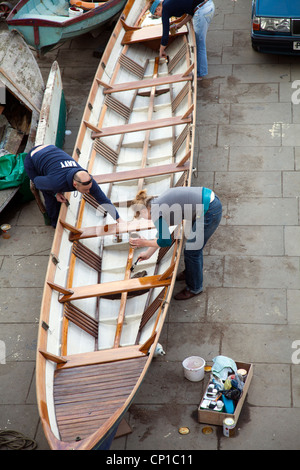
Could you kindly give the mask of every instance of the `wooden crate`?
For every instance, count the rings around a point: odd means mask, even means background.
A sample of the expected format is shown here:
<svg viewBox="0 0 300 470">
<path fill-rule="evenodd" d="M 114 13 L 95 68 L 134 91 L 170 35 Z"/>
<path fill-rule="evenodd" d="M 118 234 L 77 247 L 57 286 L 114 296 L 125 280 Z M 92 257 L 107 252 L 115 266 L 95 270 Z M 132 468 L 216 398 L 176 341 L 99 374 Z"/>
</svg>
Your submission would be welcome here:
<svg viewBox="0 0 300 470">
<path fill-rule="evenodd" d="M 237 369 L 245 369 L 247 372 L 247 376 L 243 390 L 243 392 L 236 406 L 234 413 L 232 414 L 212 410 L 200 409 L 200 405 L 202 401 L 203 397 L 202 398 L 198 408 L 198 419 L 199 423 L 205 423 L 209 424 L 222 426 L 225 418 L 233 418 L 237 424 L 237 422 L 243 405 L 250 385 L 253 374 L 253 365 L 248 363 L 240 362 L 236 362 Z M 204 395 L 205 395 L 207 390 L 206 388 Z"/>
</svg>

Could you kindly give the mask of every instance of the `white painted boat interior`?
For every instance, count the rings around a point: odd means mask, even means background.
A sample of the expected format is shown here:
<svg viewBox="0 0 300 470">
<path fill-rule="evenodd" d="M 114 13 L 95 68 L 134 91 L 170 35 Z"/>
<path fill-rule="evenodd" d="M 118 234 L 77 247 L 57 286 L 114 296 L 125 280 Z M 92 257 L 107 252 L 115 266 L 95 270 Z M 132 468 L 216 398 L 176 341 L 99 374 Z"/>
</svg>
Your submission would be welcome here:
<svg viewBox="0 0 300 470">
<path fill-rule="evenodd" d="M 43 0 L 42 2 L 38 0 L 30 0 L 23 6 L 22 11 L 17 12 L 15 16 L 16 19 L 21 16 L 28 17 L 32 17 L 32 15 L 36 15 L 36 17 L 40 17 L 41 15 L 50 17 L 57 16 L 68 16 L 69 2 L 62 0 L 57 0 L 53 1 L 49 0 Z"/>
<path fill-rule="evenodd" d="M 180 162 L 191 147 L 190 129 L 174 153 L 174 144 L 187 126 L 183 124 L 108 136 L 100 139 L 117 156 L 114 162 L 109 161 L 100 150 L 95 151 L 92 130 L 87 127 L 80 149 L 79 164 L 94 175 L 100 175 Z M 108 96 L 103 93 L 104 88 L 100 84 L 92 102 L 92 109 L 88 122 L 99 129 L 174 117 L 183 115 L 191 105 L 191 97 L 189 93 L 184 94 L 186 81 L 170 85 L 157 87 L 156 91 L 166 91 L 156 96 L 151 95 L 152 88 L 119 92 Z M 64 229 L 63 237 L 57 257 L 59 261 L 53 282 L 60 286 L 77 287 L 124 280 L 129 248 L 129 234 L 124 234 L 120 242 L 112 235 L 84 239 L 80 241 L 102 259 L 100 278 L 98 272 L 79 259 L 74 263 L 74 275 L 70 279 L 70 269 L 72 244 L 69 240 L 69 230 Z M 154 176 L 147 178 L 114 182 L 110 184 L 101 184 L 101 188 L 118 208 L 121 218 L 126 221 L 132 220 L 133 213 L 130 207 L 130 202 L 141 188 L 147 189 L 148 195 L 158 195 L 177 183 L 182 175 L 182 171 L 173 175 Z M 141 79 L 136 73 L 115 63 L 115 58 L 123 54 L 145 71 L 142 78 L 152 78 L 155 70 L 155 59 L 158 54 L 141 45 L 122 46 L 123 32 L 117 39 L 101 77 L 101 81 L 108 84 L 128 83 Z M 96 348 L 103 351 L 113 347 L 121 301 L 93 297 L 73 301 L 74 305 L 99 322 Z M 151 293 L 150 302 L 148 292 L 127 299 L 125 315 L 120 342 L 121 347 L 135 344 L 142 315 L 147 302 L 151 303 L 162 290 L 156 287 Z M 75 227 L 92 227 L 115 223 L 110 216 L 104 217 L 102 213 L 88 203 L 84 203 L 84 211 L 81 211 L 81 194 L 70 193 L 70 202 L 65 221 Z M 61 356 L 61 345 L 64 305 L 58 301 L 60 294 L 53 289 L 50 303 L 47 339 L 47 352 Z M 73 323 L 68 322 L 67 355 L 95 351 L 95 338 Z M 186 36 L 181 36 L 168 47 L 168 56 L 173 57 L 181 48 L 185 51 L 170 73 L 166 61 L 160 61 L 157 77 L 163 77 L 169 74 L 184 74 L 191 63 L 187 59 L 189 50 Z M 137 264 L 132 274 L 145 270 L 148 276 L 164 273 L 170 265 L 175 252 L 173 246 L 161 260 L 155 273 L 158 251 L 148 260 Z M 46 387 L 48 411 L 51 429 L 58 439 L 59 434 L 56 422 L 53 398 L 53 378 L 56 365 L 50 361 L 46 362 Z M 161 320 L 156 324 L 159 308 L 145 326 L 138 341 L 142 345 L 151 335 L 154 329 L 159 330 Z M 135 2 L 126 20 L 127 24 L 133 24 L 140 7 L 140 2 Z M 155 238 L 156 229 L 139 231 L 142 237 Z M 104 106 L 105 99 L 117 100 L 117 112 L 114 106 Z M 174 107 L 173 100 L 181 92 L 185 96 Z M 137 250 L 133 258 L 134 263 L 142 250 Z M 149 15 L 145 20 L 147 24 L 154 24 Z M 37 10 L 39 1 L 31 0 Z M 44 5 L 48 7 L 50 0 L 44 0 Z M 60 1 L 62 9 L 65 2 Z"/>
</svg>

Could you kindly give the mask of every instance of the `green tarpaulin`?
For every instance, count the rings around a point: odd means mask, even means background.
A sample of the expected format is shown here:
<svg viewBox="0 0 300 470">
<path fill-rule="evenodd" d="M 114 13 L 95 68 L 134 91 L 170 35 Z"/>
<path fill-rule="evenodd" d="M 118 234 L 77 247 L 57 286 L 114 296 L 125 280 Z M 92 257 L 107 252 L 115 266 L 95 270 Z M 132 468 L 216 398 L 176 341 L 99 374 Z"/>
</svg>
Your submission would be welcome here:
<svg viewBox="0 0 300 470">
<path fill-rule="evenodd" d="M 20 187 L 19 190 L 24 198 L 28 200 L 32 199 L 32 194 L 30 190 L 30 182 L 28 177 L 24 168 L 24 160 L 26 156 L 26 153 L 21 153 L 17 155 L 12 154 L 8 154 L 0 157 L 0 190 L 16 187 Z"/>
</svg>

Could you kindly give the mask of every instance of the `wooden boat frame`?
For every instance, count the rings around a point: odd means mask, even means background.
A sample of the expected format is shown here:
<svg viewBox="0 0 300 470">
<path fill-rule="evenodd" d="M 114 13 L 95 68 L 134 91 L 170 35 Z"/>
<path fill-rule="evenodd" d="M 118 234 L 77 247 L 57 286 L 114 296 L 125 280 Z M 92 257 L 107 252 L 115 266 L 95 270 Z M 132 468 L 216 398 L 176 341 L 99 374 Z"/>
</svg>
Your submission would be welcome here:
<svg viewBox="0 0 300 470">
<path fill-rule="evenodd" d="M 151 363 L 170 303 L 183 243 L 183 229 L 181 225 L 173 228 L 173 242 L 171 246 L 158 250 L 157 257 L 153 263 L 152 274 L 131 278 L 136 251 L 129 247 L 122 278 L 107 282 L 100 280 L 103 257 L 88 247 L 87 241 L 102 240 L 104 245 L 109 236 L 121 237 L 133 232 L 145 233 L 153 230 L 153 222 L 146 220 L 131 220 L 119 224 L 106 222 L 106 213 L 103 214 L 103 224 L 87 226 L 83 223 L 85 212 L 90 206 L 97 206 L 90 196 L 86 194 L 79 203 L 71 192 L 68 205 L 62 205 L 49 260 L 42 303 L 39 330 L 37 358 L 37 399 L 42 425 L 51 449 L 63 450 L 70 449 L 82 450 L 109 448 L 121 419 L 133 400 Z M 109 198 L 113 191 L 114 185 L 138 181 L 137 188 L 143 188 L 146 181 L 165 176 L 168 185 L 190 185 L 191 181 L 194 140 L 196 85 L 194 79 L 196 67 L 194 33 L 192 28 L 183 27 L 178 36 L 185 43 L 178 57 L 169 61 L 167 76 L 158 77 L 159 58 L 155 58 L 153 78 L 143 78 L 144 71 L 123 53 L 132 45 L 128 32 L 139 33 L 139 43 L 145 42 L 149 48 L 155 50 L 161 29 L 155 34 L 149 28 L 141 41 L 142 28 L 126 26 L 134 20 L 138 22 L 145 13 L 145 9 L 140 11 L 136 5 L 139 1 L 129 0 L 105 50 L 92 85 L 74 149 L 73 158 L 86 162 L 86 169 L 93 169 L 97 152 L 101 152 L 112 168 L 116 168 L 119 154 L 103 142 L 103 137 L 119 136 L 122 146 L 130 134 L 145 132 L 142 150 L 142 166 L 136 169 L 92 173 L 98 184 L 108 189 Z M 106 300 L 119 299 L 111 348 L 98 346 L 98 334 L 99 320 L 77 306 L 75 302 L 94 299 L 96 303 Z M 170 140 L 173 152 L 172 163 L 146 166 L 146 157 L 151 131 L 164 128 L 183 129 Z M 149 96 L 150 119 L 128 123 L 128 110 L 124 103 L 110 98 L 121 91 L 133 90 L 134 95 Z M 169 91 L 172 83 L 182 83 L 180 97 L 176 96 L 172 106 L 179 114 L 174 113 L 170 118 L 151 119 L 155 97 L 166 92 L 161 87 L 167 86 Z M 122 344 L 126 320 L 126 305 L 130 298 L 147 297 L 132 344 Z M 92 338 L 96 345 L 92 351 L 76 353 L 70 350 L 70 328 L 74 326 Z M 78 260 L 98 275 L 98 282 L 91 284 L 76 285 L 75 270 Z M 113 49 L 122 51 L 109 83 L 106 83 L 104 74 Z M 126 83 L 113 83 L 122 63 L 139 78 Z M 111 107 L 125 122 L 111 126 L 105 125 L 105 118 Z M 173 75 L 169 73 L 181 61 L 189 63 L 182 73 Z M 62 313 L 58 340 L 56 325 L 52 318 L 54 310 Z M 94 112 L 99 93 L 104 103 L 95 121 Z M 106 394 L 111 398 L 101 403 L 102 396 L 95 400 L 95 391 Z M 48 372 L 53 382 L 49 388 L 46 383 Z M 90 148 L 89 156 L 83 149 L 87 141 Z M 99 426 L 98 419 L 101 413 L 106 416 Z M 94 418 L 96 423 L 94 429 L 88 422 Z M 123 202 L 127 207 L 131 202 L 130 197 Z M 71 213 L 76 206 L 76 219 Z M 56 419 L 57 431 L 52 424 Z M 187 34 L 192 44 L 187 43 Z M 72 216 L 76 223 L 70 223 Z M 51 347 L 53 339 L 56 347 Z M 93 405 L 86 404 L 90 399 Z M 82 431 L 87 426 L 86 434 Z"/>
</svg>

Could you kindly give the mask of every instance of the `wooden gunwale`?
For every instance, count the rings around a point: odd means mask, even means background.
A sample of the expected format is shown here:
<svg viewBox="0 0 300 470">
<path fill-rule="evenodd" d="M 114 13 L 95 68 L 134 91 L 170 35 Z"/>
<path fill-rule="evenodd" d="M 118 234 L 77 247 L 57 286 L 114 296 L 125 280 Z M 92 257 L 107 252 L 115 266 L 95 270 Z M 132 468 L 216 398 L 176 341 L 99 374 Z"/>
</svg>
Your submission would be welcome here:
<svg viewBox="0 0 300 470">
<path fill-rule="evenodd" d="M 156 263 L 154 275 L 133 279 L 128 278 L 133 259 L 133 251 L 129 250 L 124 280 L 74 287 L 73 278 L 77 256 L 72 250 L 66 284 L 55 289 L 62 288 L 65 292 L 57 295 L 57 302 L 67 305 L 73 300 L 94 297 L 98 298 L 108 293 L 121 292 L 122 297 L 117 324 L 122 330 L 127 293 L 138 289 L 150 290 L 144 312 L 149 308 L 147 316 L 141 318 L 140 329 L 152 316 L 151 308 L 156 299 L 149 303 L 151 291 L 157 287 L 161 287 L 161 301 L 154 313 L 158 312 L 153 324 L 151 337 L 142 347 L 138 344 L 129 347 L 125 346 L 120 347 L 119 341 L 121 332 L 117 329 L 113 348 L 108 350 L 94 351 L 89 353 L 67 354 L 67 339 L 69 320 L 65 318 L 63 322 L 61 356 L 47 356 L 47 332 L 40 327 L 39 334 L 39 345 L 41 350 L 38 354 L 37 373 L 44 374 L 47 363 L 55 359 L 56 365 L 55 382 L 57 402 L 57 417 L 61 431 L 61 441 L 55 437 L 50 428 L 45 396 L 39 392 L 39 409 L 44 429 L 51 447 L 57 449 L 89 449 L 94 447 L 109 434 L 111 429 L 115 426 L 123 412 L 129 407 L 142 381 L 153 356 L 154 349 L 149 350 L 151 344 L 155 345 L 158 339 L 157 332 L 165 319 L 175 280 L 183 238 L 172 249 L 172 256 L 168 267 L 163 274 L 157 274 L 158 262 Z M 152 221 L 137 222 L 89 227 L 82 224 L 86 201 L 82 200 L 79 209 L 76 226 L 67 222 L 67 207 L 62 207 L 52 249 L 53 255 L 59 257 L 60 240 L 67 230 L 70 242 L 100 237 L 117 233 L 125 233 L 153 228 Z M 191 154 L 190 150 L 194 137 L 190 141 L 189 134 L 185 140 L 186 150 L 185 155 L 180 162 L 175 163 L 175 153 L 172 158 L 172 172 L 168 173 L 162 164 L 155 170 L 146 166 L 146 145 L 144 146 L 143 161 L 144 167 L 134 172 L 115 172 L 111 175 L 95 176 L 101 184 L 138 179 L 142 187 L 144 179 L 152 176 L 172 174 L 182 172 L 183 179 L 189 184 L 191 176 Z M 123 366 L 124 374 L 132 367 L 138 374 L 129 377 L 123 390 L 125 394 L 119 389 L 122 399 L 114 398 L 107 402 L 95 399 L 94 388 L 98 386 L 103 390 L 103 384 L 112 381 L 115 385 L 114 375 L 109 368 L 118 364 Z M 48 264 L 43 300 L 46 311 L 42 318 L 47 324 L 56 268 L 53 262 Z M 71 392 L 70 402 L 60 401 L 59 397 L 63 397 L 71 384 L 76 388 L 78 382 L 84 387 L 85 379 L 78 379 L 79 369 L 87 376 L 88 383 L 85 395 L 97 408 L 93 410 L 80 399 L 81 393 Z M 75 157 L 80 155 L 85 133 L 91 133 L 86 124 L 90 119 L 91 109 L 87 104 L 75 147 Z M 93 104 L 97 91 L 101 86 L 102 70 L 100 65 L 87 103 Z M 86 433 L 79 442 L 73 442 L 74 430 L 79 431 L 86 426 Z M 193 118 L 187 118 L 194 110 L 190 109 L 189 113 L 175 118 L 190 126 Z M 87 170 L 91 172 L 96 156 L 96 151 L 92 149 Z M 107 108 L 105 104 L 96 127 L 101 130 Z M 102 382 L 97 379 L 98 367 L 106 371 Z M 134 2 L 129 0 L 124 11 L 124 17 L 128 13 Z M 152 100 L 155 95 L 155 87 L 160 85 L 154 81 L 151 86 Z M 103 54 L 102 65 L 108 60 L 108 50 Z M 113 34 L 117 37 L 120 26 L 119 22 Z M 150 105 L 148 126 L 152 119 Z M 73 373 L 74 381 L 71 376 L 64 376 L 66 372 Z M 116 69 L 109 87 L 117 74 Z M 125 132 L 121 132 L 120 140 L 124 137 Z M 184 79 L 191 84 L 191 78 Z M 94 262 L 94 254 L 89 255 Z M 146 131 L 153 129 L 152 124 Z M 189 97 L 190 108 L 192 104 Z M 125 127 L 127 133 L 129 128 Z"/>
</svg>

